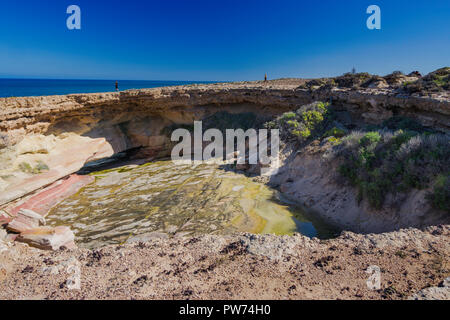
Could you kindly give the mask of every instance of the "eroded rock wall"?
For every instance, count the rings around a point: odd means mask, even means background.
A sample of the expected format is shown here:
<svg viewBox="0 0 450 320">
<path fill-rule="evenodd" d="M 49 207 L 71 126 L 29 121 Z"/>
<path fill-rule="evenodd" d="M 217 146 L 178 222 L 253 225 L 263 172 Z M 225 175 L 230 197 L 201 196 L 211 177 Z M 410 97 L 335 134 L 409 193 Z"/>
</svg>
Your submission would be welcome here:
<svg viewBox="0 0 450 320">
<path fill-rule="evenodd" d="M 61 96 L 10 98 L 0 99 L 0 205 L 28 194 L 78 170 L 87 162 L 107 157 L 128 149 L 143 147 L 147 155 L 156 157 L 169 154 L 170 139 L 163 129 L 175 124 L 192 124 L 192 120 L 199 120 L 220 111 L 235 113 L 253 112 L 258 115 L 272 116 L 317 100 L 332 101 L 335 106 L 349 112 L 353 121 L 380 122 L 394 115 L 407 115 L 416 119 L 424 125 L 444 131 L 450 131 L 450 100 L 446 95 L 422 96 L 402 96 L 389 89 L 364 89 L 358 90 L 337 88 L 313 90 L 299 88 L 295 85 L 277 85 L 269 83 L 244 83 L 201 85 L 134 90 L 116 93 L 80 94 Z"/>
<path fill-rule="evenodd" d="M 396 114 L 409 115 L 425 125 L 446 131 L 450 131 L 450 98 L 445 94 L 422 96 L 401 95 L 390 89 L 361 89 L 361 90 L 334 88 L 313 91 L 299 88 L 294 85 L 270 85 L 246 83 L 201 85 L 134 90 L 116 93 L 80 94 L 61 96 L 10 98 L 0 98 L 0 131 L 3 136 L 3 144 L 14 144 L 26 134 L 33 133 L 46 133 L 56 131 L 68 131 L 82 134 L 92 129 L 92 123 L 98 123 L 107 119 L 112 122 L 120 123 L 138 116 L 153 114 L 174 120 L 187 122 L 206 109 L 253 105 L 258 107 L 259 112 L 272 112 L 295 109 L 304 104 L 319 100 L 332 100 L 333 104 L 341 107 L 372 122 L 378 122 Z"/>
</svg>

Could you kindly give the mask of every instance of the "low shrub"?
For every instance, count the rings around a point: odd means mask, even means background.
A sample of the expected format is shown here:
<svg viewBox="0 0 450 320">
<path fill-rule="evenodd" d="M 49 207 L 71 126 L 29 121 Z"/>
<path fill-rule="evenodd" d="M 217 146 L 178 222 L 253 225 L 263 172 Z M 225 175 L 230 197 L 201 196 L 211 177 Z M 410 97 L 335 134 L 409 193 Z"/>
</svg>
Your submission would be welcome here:
<svg viewBox="0 0 450 320">
<path fill-rule="evenodd" d="M 433 187 L 432 191 L 427 195 L 427 199 L 431 202 L 434 208 L 445 211 L 450 212 L 450 172 L 445 175 L 439 175 L 436 180 Z"/>
<path fill-rule="evenodd" d="M 280 137 L 285 140 L 297 140 L 301 142 L 304 142 L 313 137 L 321 137 L 324 131 L 330 123 L 332 116 L 330 112 L 328 103 L 316 102 L 311 104 L 303 106 L 295 112 L 290 111 L 285 113 L 273 120 L 265 123 L 265 128 L 272 129 L 278 128 L 280 131 Z"/>
<path fill-rule="evenodd" d="M 296 117 L 296 113 L 294 112 L 287 112 L 283 114 L 280 119 L 282 121 L 286 121 L 290 119 L 295 119 Z"/>
<path fill-rule="evenodd" d="M 343 129 L 335 127 L 333 127 L 333 128 L 325 132 L 325 133 L 323 136 L 324 138 L 329 137 L 333 137 L 340 138 L 346 135 L 346 131 Z"/>
<path fill-rule="evenodd" d="M 404 84 L 403 89 L 406 92 L 410 94 L 415 93 L 424 94 L 443 91 L 450 90 L 450 67 L 445 67 L 434 71 L 419 79 L 413 82 L 407 83 Z"/>
<path fill-rule="evenodd" d="M 298 128 L 299 126 L 299 124 L 297 120 L 291 120 L 287 121 L 288 126 L 292 128 Z"/>
<path fill-rule="evenodd" d="M 332 136 L 328 138 L 328 141 L 334 146 L 338 145 L 342 142 L 340 138 L 336 138 L 335 136 Z"/>
<path fill-rule="evenodd" d="M 364 83 L 368 81 L 372 76 L 368 73 L 364 72 L 365 73 L 345 73 L 344 75 L 334 78 L 334 80 L 338 87 L 345 88 L 355 88 L 359 87 Z"/>
<path fill-rule="evenodd" d="M 341 143 L 333 149 L 332 159 L 339 161 L 338 173 L 358 189 L 358 200 L 367 199 L 374 208 L 379 209 L 383 206 L 387 193 L 407 192 L 412 189 L 424 189 L 432 186 L 435 180 L 433 192 L 428 197 L 435 207 L 444 210 L 450 211 L 448 200 L 449 188 L 447 178 L 437 178 L 443 175 L 448 178 L 448 168 L 450 168 L 450 140 L 448 136 L 443 134 L 430 134 L 399 130 L 394 132 L 385 130 L 366 132 L 354 132 L 341 139 Z"/>
</svg>

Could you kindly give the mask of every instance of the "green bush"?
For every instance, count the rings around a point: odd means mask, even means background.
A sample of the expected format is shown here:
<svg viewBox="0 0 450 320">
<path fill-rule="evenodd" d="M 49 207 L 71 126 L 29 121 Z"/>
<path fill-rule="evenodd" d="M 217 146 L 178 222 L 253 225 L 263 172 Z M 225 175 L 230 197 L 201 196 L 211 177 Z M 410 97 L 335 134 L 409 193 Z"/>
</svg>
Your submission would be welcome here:
<svg viewBox="0 0 450 320">
<path fill-rule="evenodd" d="M 298 130 L 293 130 L 292 129 L 291 134 L 297 137 L 300 137 L 300 131 Z"/>
<path fill-rule="evenodd" d="M 311 104 L 303 106 L 295 112 L 290 111 L 283 114 L 276 119 L 265 123 L 265 128 L 272 129 L 279 128 L 281 138 L 290 140 L 292 139 L 304 142 L 313 137 L 318 137 L 322 136 L 322 133 L 331 119 L 329 109 L 328 111 L 329 103 L 316 102 Z"/>
<path fill-rule="evenodd" d="M 295 119 L 296 117 L 296 113 L 294 112 L 286 112 L 288 113 L 284 113 L 281 117 L 281 120 L 285 120 L 286 121 L 290 119 Z"/>
<path fill-rule="evenodd" d="M 302 117 L 303 121 L 307 128 L 312 129 L 313 129 L 320 123 L 324 120 L 324 118 L 323 114 L 318 111 L 308 111 L 304 113 L 303 112 Z"/>
<path fill-rule="evenodd" d="M 439 175 L 436 180 L 432 192 L 427 195 L 427 199 L 430 200 L 434 208 L 445 211 L 450 214 L 450 173 L 447 173 L 447 175 Z"/>
<path fill-rule="evenodd" d="M 306 139 L 310 137 L 311 136 L 311 132 L 308 128 L 304 128 L 306 129 L 300 131 L 300 137 L 303 137 L 301 138 Z"/>
<path fill-rule="evenodd" d="M 360 140 L 360 145 L 366 147 L 373 146 L 374 144 L 376 145 L 381 139 L 381 137 L 379 133 L 375 131 L 373 131 L 365 134 Z"/>
<path fill-rule="evenodd" d="M 448 74 L 447 76 L 443 75 L 436 75 L 433 81 L 436 85 L 440 87 L 444 87 L 444 86 L 448 85 L 448 84 L 450 80 L 450 76 Z"/>
<path fill-rule="evenodd" d="M 335 146 L 339 145 L 342 141 L 340 138 L 336 138 L 335 136 L 331 136 L 328 140 L 333 146 Z"/>
<path fill-rule="evenodd" d="M 287 123 L 290 127 L 297 128 L 299 127 L 299 124 L 297 120 L 291 120 L 287 121 Z"/>
<path fill-rule="evenodd" d="M 333 127 L 333 128 L 329 130 L 325 133 L 323 137 L 325 138 L 328 137 L 333 137 L 340 138 L 344 136 L 345 136 L 346 132 L 345 130 L 335 127 Z"/>
<path fill-rule="evenodd" d="M 278 128 L 278 126 L 277 121 L 273 120 L 273 121 L 266 122 L 264 125 L 265 128 L 270 129 L 274 129 Z"/>
</svg>

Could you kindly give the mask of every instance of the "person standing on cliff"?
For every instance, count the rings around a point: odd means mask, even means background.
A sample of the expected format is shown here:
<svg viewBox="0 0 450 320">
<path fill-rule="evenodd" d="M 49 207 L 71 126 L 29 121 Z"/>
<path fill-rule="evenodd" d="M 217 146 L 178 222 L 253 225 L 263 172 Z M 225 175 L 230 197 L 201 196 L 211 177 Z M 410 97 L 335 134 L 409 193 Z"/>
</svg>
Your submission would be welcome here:
<svg viewBox="0 0 450 320">
<path fill-rule="evenodd" d="M 115 90 L 118 91 L 119 91 L 118 82 L 117 80 L 115 83 Z"/>
<path fill-rule="evenodd" d="M 264 81 L 265 82 L 267 82 L 267 74 L 265 74 Z"/>
</svg>

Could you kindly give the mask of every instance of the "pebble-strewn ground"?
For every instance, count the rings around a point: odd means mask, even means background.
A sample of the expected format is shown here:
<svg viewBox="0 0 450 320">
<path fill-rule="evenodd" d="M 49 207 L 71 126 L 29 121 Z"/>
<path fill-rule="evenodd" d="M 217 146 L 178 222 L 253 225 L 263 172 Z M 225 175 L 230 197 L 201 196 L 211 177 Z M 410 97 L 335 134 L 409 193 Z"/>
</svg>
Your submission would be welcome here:
<svg viewBox="0 0 450 320">
<path fill-rule="evenodd" d="M 81 249 L 50 252 L 37 250 L 16 242 L 0 254 L 0 299 L 407 299 L 425 287 L 436 287 L 450 275 L 449 246 L 450 226 L 429 227 L 426 231 L 411 229 L 375 235 L 363 235 L 345 232 L 337 239 L 323 241 L 307 238 L 301 235 L 285 236 L 238 234 L 234 236 L 215 236 L 207 235 L 196 238 L 155 239 L 149 242 L 106 247 L 96 250 Z M 365 271 L 373 264 L 381 269 L 381 287 L 378 291 L 369 289 L 366 282 L 370 275 Z M 419 296 L 450 299 L 450 287 L 441 287 L 425 290 Z M 71 283 L 66 280 L 77 271 L 67 272 L 70 265 L 75 265 L 79 262 L 81 274 L 80 290 L 70 289 Z"/>
</svg>

